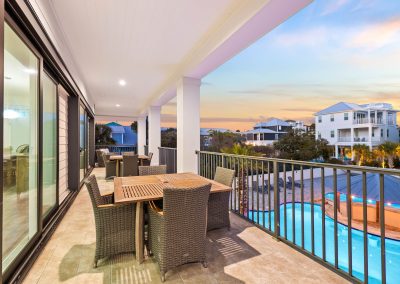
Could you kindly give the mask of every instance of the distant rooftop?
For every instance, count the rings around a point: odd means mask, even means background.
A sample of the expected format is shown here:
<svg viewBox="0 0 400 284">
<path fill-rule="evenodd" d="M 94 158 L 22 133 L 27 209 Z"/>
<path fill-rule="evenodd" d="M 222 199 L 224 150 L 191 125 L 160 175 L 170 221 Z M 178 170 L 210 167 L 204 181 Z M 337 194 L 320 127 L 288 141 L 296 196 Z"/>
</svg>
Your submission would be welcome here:
<svg viewBox="0 0 400 284">
<path fill-rule="evenodd" d="M 228 132 L 232 132 L 228 129 L 222 128 L 201 128 L 200 131 L 200 135 L 204 135 L 205 136 L 210 134 L 210 132 L 214 131 L 223 133 Z"/>
<path fill-rule="evenodd" d="M 289 126 L 291 125 L 287 122 L 283 120 L 277 118 L 273 118 L 265 122 L 260 122 L 255 125 L 254 128 L 268 127 L 279 126 Z"/>
<path fill-rule="evenodd" d="M 348 111 L 366 111 L 370 109 L 373 110 L 393 110 L 393 106 L 391 104 L 385 103 L 378 103 L 362 104 L 362 105 L 351 103 L 343 102 L 339 102 L 314 114 L 315 116 L 341 112 Z"/>
</svg>

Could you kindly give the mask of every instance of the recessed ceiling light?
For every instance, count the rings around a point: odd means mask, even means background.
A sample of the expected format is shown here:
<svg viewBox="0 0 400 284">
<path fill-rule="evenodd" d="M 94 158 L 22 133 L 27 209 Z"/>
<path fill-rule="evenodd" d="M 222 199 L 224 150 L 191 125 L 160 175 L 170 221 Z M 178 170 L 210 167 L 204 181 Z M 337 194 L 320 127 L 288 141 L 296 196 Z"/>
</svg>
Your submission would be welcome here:
<svg viewBox="0 0 400 284">
<path fill-rule="evenodd" d="M 120 104 L 116 104 L 116 107 L 120 107 Z"/>
<path fill-rule="evenodd" d="M 126 85 L 126 81 L 121 79 L 120 81 L 119 79 L 119 85 L 121 86 L 125 86 Z"/>
</svg>

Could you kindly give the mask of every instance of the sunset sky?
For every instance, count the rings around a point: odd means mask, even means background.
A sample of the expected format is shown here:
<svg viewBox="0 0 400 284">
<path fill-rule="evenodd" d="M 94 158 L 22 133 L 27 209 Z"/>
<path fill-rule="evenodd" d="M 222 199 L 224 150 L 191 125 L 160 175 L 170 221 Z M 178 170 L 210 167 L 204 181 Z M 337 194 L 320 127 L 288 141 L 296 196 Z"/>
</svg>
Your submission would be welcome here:
<svg viewBox="0 0 400 284">
<path fill-rule="evenodd" d="M 201 95 L 201 127 L 217 127 L 242 130 L 251 129 L 254 123 L 273 117 L 284 119 L 299 119 L 308 122 L 313 121 L 313 113 L 340 101 L 357 103 L 380 102 L 392 103 L 396 109 L 400 109 L 400 0 L 317 0 L 313 3 L 207 76 L 202 80 Z M 162 108 L 162 126 L 176 126 L 176 102 L 173 100 Z"/>
</svg>

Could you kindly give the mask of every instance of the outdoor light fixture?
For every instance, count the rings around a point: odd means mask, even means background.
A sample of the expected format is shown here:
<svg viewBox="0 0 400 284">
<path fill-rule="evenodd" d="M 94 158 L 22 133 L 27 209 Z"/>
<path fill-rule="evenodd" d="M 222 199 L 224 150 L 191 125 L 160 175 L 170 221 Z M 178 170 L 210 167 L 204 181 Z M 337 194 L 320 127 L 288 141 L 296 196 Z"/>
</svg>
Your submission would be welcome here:
<svg viewBox="0 0 400 284">
<path fill-rule="evenodd" d="M 126 85 L 126 81 L 122 79 L 120 80 L 118 81 L 120 82 L 118 82 L 120 86 L 125 86 Z"/>
<path fill-rule="evenodd" d="M 120 107 L 120 104 L 117 104 L 114 106 L 119 107 Z"/>
</svg>

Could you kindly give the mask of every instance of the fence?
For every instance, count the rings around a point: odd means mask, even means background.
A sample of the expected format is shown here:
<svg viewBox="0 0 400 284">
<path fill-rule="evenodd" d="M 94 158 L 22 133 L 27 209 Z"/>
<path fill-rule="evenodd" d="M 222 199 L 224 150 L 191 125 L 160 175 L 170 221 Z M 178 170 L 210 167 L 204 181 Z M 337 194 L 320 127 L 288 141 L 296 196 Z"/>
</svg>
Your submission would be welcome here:
<svg viewBox="0 0 400 284">
<path fill-rule="evenodd" d="M 400 268 L 400 241 L 386 239 L 386 233 L 393 237 L 400 226 L 400 206 L 393 203 L 393 198 L 400 201 L 400 182 L 398 170 L 307 162 L 198 151 L 198 166 L 200 175 L 212 179 L 217 166 L 234 169 L 236 173 L 230 200 L 231 211 L 246 219 L 283 242 L 291 246 L 354 282 L 396 283 Z"/>
<path fill-rule="evenodd" d="M 124 152 L 137 152 L 137 148 L 136 145 L 95 145 L 95 149 L 107 149 L 111 152 L 121 154 Z"/>
<path fill-rule="evenodd" d="M 176 173 L 177 171 L 177 153 L 176 148 L 160 147 L 159 148 L 159 159 L 160 165 L 166 165 L 167 167 L 167 173 Z"/>
</svg>

